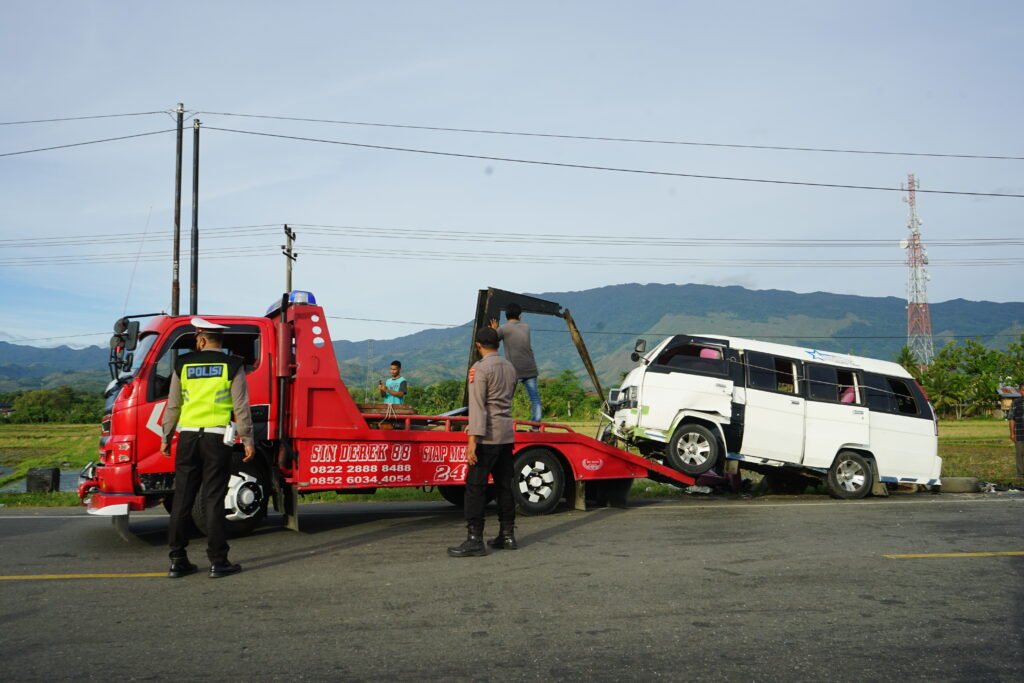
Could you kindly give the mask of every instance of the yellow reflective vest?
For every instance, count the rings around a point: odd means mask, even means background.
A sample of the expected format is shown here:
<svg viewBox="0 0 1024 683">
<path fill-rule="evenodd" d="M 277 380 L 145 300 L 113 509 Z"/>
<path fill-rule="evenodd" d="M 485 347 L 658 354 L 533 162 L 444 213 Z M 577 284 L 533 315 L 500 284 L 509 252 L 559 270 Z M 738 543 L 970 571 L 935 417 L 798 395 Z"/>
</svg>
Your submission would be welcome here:
<svg viewBox="0 0 1024 683">
<path fill-rule="evenodd" d="M 226 427 L 231 420 L 233 404 L 231 394 L 231 385 L 234 377 L 241 365 L 241 358 L 214 351 L 204 351 L 187 354 L 179 359 L 178 368 L 182 399 L 179 427 Z"/>
</svg>

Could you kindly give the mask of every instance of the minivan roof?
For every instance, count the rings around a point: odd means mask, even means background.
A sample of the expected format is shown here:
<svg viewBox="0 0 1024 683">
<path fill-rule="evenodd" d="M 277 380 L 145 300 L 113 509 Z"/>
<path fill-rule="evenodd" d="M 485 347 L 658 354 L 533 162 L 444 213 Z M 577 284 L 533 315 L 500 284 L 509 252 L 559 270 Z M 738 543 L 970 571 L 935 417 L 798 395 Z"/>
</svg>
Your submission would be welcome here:
<svg viewBox="0 0 1024 683">
<path fill-rule="evenodd" d="M 913 379 L 912 375 L 898 363 L 865 357 L 756 340 L 712 334 L 695 334 L 691 335 L 677 335 L 671 339 L 682 337 L 695 337 L 708 340 L 721 340 L 731 348 L 747 351 L 760 352 L 808 362 L 815 362 L 860 370 L 897 377 Z"/>
</svg>

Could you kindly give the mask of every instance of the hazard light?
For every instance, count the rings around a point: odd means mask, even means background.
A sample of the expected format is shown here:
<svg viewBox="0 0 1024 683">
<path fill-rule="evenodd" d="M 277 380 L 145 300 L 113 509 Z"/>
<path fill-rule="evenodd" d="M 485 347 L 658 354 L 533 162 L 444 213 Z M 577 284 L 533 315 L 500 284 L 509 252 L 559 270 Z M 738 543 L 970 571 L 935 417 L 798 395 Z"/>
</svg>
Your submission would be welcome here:
<svg viewBox="0 0 1024 683">
<path fill-rule="evenodd" d="M 305 290 L 293 290 L 287 295 L 289 305 L 316 305 L 316 299 L 313 293 Z M 279 299 L 269 306 L 265 315 L 268 316 L 281 309 L 281 302 Z"/>
</svg>

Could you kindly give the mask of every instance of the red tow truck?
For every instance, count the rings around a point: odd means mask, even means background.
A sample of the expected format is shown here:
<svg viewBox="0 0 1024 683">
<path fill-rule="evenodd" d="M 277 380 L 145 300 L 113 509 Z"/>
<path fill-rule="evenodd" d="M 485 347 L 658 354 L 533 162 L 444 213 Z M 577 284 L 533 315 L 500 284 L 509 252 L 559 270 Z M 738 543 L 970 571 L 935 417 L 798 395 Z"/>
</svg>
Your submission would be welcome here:
<svg viewBox="0 0 1024 683">
<path fill-rule="evenodd" d="M 310 292 L 293 291 L 261 317 L 205 315 L 204 319 L 226 326 L 225 347 L 245 360 L 258 456 L 246 464 L 238 456 L 225 502 L 225 515 L 235 536 L 252 531 L 266 515 L 269 506 L 284 514 L 286 526 L 298 530 L 299 495 L 310 492 L 373 493 L 377 488 L 436 487 L 445 499 L 460 506 L 465 487 L 466 416 L 401 414 L 356 404 L 342 380 L 324 312 Z M 193 349 L 195 331 L 188 316 L 157 315 L 141 331 L 138 319 L 120 318 L 111 341 L 111 382 L 107 389 L 98 460 L 84 467 L 78 493 L 90 514 L 111 517 L 118 532 L 127 534 L 129 514 L 162 504 L 169 510 L 173 498 L 174 460 L 160 454 L 161 424 L 175 356 Z M 518 422 L 515 443 L 515 498 L 522 513 L 539 515 L 554 510 L 563 499 L 578 509 L 584 509 L 587 496 L 623 504 L 632 479 L 649 476 L 683 485 L 694 483 L 692 477 L 556 424 Z M 198 529 L 206 530 L 201 504 L 191 512 Z"/>
</svg>

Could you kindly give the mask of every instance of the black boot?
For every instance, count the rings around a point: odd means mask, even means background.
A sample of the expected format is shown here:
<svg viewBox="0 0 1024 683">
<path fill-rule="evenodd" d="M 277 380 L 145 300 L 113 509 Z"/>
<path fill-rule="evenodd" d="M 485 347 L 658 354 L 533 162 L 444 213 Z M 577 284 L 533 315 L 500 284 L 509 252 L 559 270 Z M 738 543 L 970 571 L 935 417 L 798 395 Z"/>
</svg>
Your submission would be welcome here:
<svg viewBox="0 0 1024 683">
<path fill-rule="evenodd" d="M 454 547 L 449 547 L 447 551 L 450 557 L 471 557 L 484 556 L 487 554 L 482 537 L 483 533 L 482 525 L 467 525 L 468 534 L 466 539 L 460 546 Z"/>
<path fill-rule="evenodd" d="M 180 578 L 196 572 L 199 568 L 195 565 L 188 561 L 187 555 L 183 555 L 171 556 L 170 561 L 170 566 L 168 572 L 168 578 Z"/>
<path fill-rule="evenodd" d="M 498 535 L 494 538 L 488 541 L 486 544 L 495 549 L 501 549 L 514 550 L 518 549 L 518 545 L 514 535 L 514 525 L 502 523 Z"/>
</svg>

